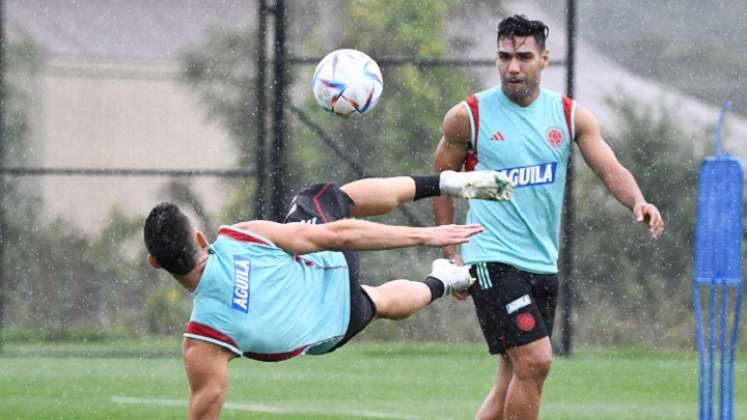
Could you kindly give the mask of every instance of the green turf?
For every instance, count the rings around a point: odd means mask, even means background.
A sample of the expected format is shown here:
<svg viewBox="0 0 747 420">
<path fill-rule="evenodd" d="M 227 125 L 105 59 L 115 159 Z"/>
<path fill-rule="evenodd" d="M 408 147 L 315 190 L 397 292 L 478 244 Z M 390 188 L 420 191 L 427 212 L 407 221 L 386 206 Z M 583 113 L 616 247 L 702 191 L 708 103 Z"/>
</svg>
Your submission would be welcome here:
<svg viewBox="0 0 747 420">
<path fill-rule="evenodd" d="M 494 377 L 494 360 L 484 352 L 483 345 L 455 344 L 377 343 L 357 342 L 331 355 L 318 357 L 308 356 L 275 365 L 239 360 L 231 362 L 228 397 L 222 418 L 313 419 L 373 418 L 464 419 L 472 417 Z M 165 340 L 151 346 L 145 342 L 125 342 L 85 344 L 6 345 L 4 354 L 0 358 L 0 419 L 88 419 L 185 418 L 187 387 L 178 353 L 178 341 Z M 546 385 L 541 419 L 688 419 L 697 417 L 697 359 L 693 353 L 660 353 L 638 350 L 587 350 L 579 350 L 571 359 L 555 359 L 550 377 Z M 747 364 L 742 357 L 736 365 L 736 418 L 747 417 Z"/>
</svg>

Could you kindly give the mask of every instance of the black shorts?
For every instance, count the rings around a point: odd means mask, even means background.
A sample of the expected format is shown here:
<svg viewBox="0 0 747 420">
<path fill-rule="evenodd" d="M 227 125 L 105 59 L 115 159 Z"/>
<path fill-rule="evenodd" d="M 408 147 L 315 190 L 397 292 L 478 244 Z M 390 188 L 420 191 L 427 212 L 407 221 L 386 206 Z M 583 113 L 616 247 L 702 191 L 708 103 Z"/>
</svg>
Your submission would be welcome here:
<svg viewBox="0 0 747 420">
<path fill-rule="evenodd" d="M 500 263 L 477 263 L 472 266 L 470 272 L 477 280 L 469 289 L 473 300 L 480 325 L 491 354 L 505 354 L 506 350 L 533 342 L 542 338 L 551 336 L 553 327 L 559 283 L 557 274 L 536 274 L 520 270 L 512 266 Z"/>
<path fill-rule="evenodd" d="M 353 201 L 347 194 L 334 184 L 327 183 L 312 186 L 302 191 L 294 197 L 288 213 L 284 219 L 283 223 L 298 222 L 321 224 L 352 217 Z M 344 255 L 348 264 L 349 274 L 350 304 L 350 321 L 344 337 L 330 352 L 340 347 L 359 333 L 372 321 L 376 313 L 376 309 L 372 300 L 361 286 L 359 280 L 359 259 L 356 251 L 344 251 Z"/>
</svg>

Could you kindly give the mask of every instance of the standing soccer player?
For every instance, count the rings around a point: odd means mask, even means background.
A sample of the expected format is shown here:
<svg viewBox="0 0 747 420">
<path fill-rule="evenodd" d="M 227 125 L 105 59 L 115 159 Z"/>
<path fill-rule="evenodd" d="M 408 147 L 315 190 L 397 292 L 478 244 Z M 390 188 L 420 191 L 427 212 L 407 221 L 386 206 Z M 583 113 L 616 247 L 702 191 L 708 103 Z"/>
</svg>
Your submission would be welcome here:
<svg viewBox="0 0 747 420">
<path fill-rule="evenodd" d="M 577 143 L 584 159 L 618 201 L 631 210 L 635 219 L 648 225 L 652 239 L 663 233 L 663 221 L 657 208 L 646 201 L 631 173 L 620 164 L 602 136 L 594 114 L 570 99 L 540 87 L 541 72 L 549 63 L 549 52 L 544 45 L 550 29 L 542 22 L 516 15 L 499 22 L 497 39 L 497 64 L 502 84 L 469 97 L 449 110 L 443 121 L 443 135 L 437 147 L 433 168 L 437 172 L 448 170 L 494 170 L 509 176 L 514 188 L 512 200 L 498 203 L 478 199 L 469 201 L 468 223 L 478 223 L 487 228 L 485 232 L 463 245 L 459 256 L 455 246 L 443 247 L 444 255 L 454 262 L 472 264 L 472 274 L 478 279 L 469 289 L 490 353 L 499 355 L 496 383 L 485 398 L 476 417 L 480 419 L 536 419 L 539 413 L 542 388 L 552 364 L 551 337 L 558 290 L 557 265 L 560 220 L 567 166 L 573 141 Z M 451 224 L 454 219 L 454 203 L 447 197 L 436 197 L 432 203 L 437 224 Z"/>
</svg>

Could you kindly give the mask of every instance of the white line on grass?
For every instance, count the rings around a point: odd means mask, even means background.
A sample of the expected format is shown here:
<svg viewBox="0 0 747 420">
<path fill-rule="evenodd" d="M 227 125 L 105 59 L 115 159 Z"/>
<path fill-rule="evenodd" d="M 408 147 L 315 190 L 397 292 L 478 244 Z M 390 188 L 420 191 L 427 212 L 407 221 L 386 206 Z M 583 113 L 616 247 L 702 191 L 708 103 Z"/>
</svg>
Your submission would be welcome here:
<svg viewBox="0 0 747 420">
<path fill-rule="evenodd" d="M 330 415 L 369 418 L 378 418 L 404 420 L 416 420 L 420 417 L 412 415 L 393 413 L 387 413 L 372 411 L 364 411 L 330 410 L 324 411 L 304 409 L 295 409 L 291 408 L 258 404 L 233 403 L 227 402 L 223 407 L 228 410 L 245 411 L 267 413 L 287 414 L 310 415 Z M 121 396 L 111 396 L 111 402 L 123 404 L 153 405 L 164 406 L 187 407 L 187 400 L 162 399 L 140 398 Z"/>
</svg>

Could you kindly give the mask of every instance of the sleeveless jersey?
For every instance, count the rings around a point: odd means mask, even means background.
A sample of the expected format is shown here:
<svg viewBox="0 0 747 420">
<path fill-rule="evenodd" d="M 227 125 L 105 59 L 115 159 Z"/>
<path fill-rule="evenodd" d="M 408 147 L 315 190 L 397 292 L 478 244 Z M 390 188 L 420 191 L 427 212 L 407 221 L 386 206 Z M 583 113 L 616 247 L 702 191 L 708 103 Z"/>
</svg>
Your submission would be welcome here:
<svg viewBox="0 0 747 420">
<path fill-rule="evenodd" d="M 462 255 L 466 264 L 482 262 L 501 262 L 532 273 L 557 273 L 557 265 L 560 222 L 567 167 L 571 149 L 571 139 L 575 138 L 575 102 L 552 91 L 541 89 L 539 96 L 528 107 L 521 107 L 506 97 L 499 86 L 468 97 L 463 103 L 470 115 L 471 131 L 471 147 L 465 162 L 465 170 L 493 170 L 505 173 L 512 181 L 513 193 L 511 201 L 501 202 L 470 200 L 466 223 L 480 223 L 487 229 L 462 246 Z"/>
<path fill-rule="evenodd" d="M 222 226 L 218 238 L 209 248 L 210 253 L 203 273 L 193 295 L 193 309 L 184 336 L 209 342 L 223 347 L 238 355 L 264 361 L 280 361 L 302 354 L 320 354 L 326 352 L 342 339 L 348 327 L 350 309 L 348 267 L 342 252 L 325 251 L 299 256 L 290 255 L 267 239 L 254 233 L 231 226 Z"/>
</svg>

